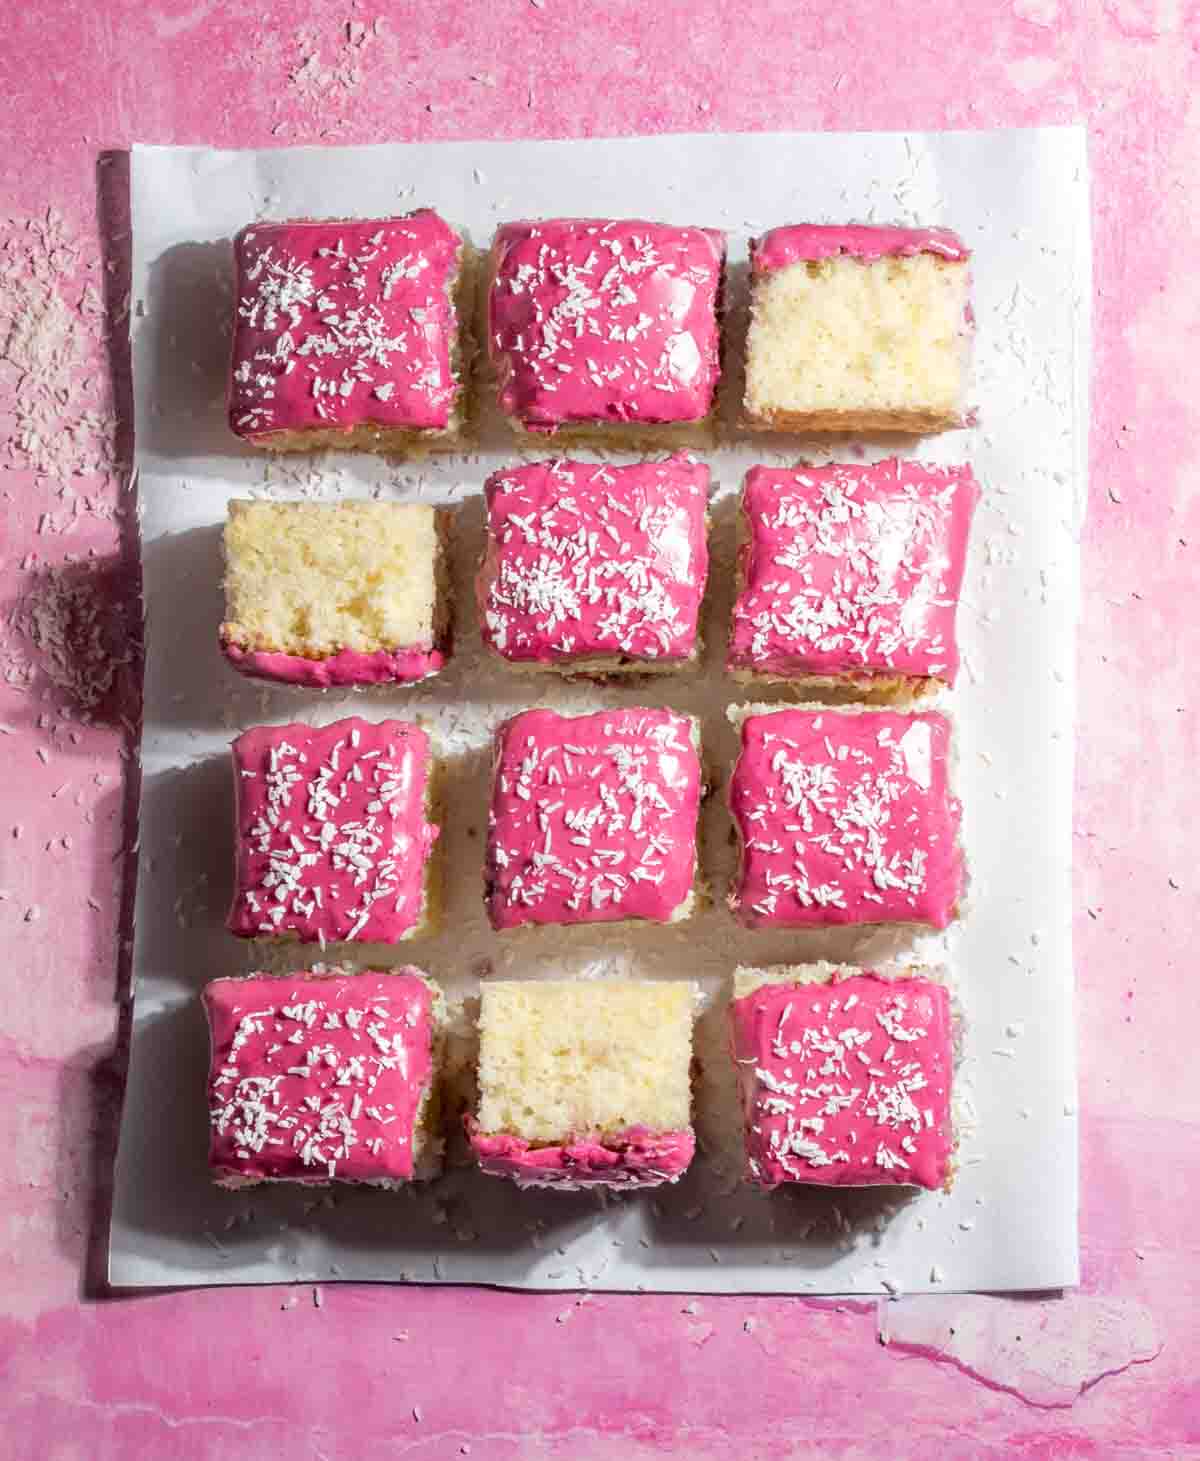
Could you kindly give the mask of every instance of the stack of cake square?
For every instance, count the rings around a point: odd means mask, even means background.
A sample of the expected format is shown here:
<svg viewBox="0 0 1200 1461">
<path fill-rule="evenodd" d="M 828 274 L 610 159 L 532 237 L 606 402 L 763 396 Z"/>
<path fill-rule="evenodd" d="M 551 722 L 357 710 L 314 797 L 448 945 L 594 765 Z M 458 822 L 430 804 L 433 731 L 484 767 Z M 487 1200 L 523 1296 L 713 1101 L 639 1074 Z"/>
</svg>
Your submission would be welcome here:
<svg viewBox="0 0 1200 1461">
<path fill-rule="evenodd" d="M 713 229 L 624 219 L 545 219 L 504 224 L 481 262 L 460 232 L 426 208 L 402 218 L 252 224 L 234 240 L 237 299 L 229 409 L 230 428 L 249 445 L 293 452 L 334 446 L 409 454 L 469 445 L 482 387 L 519 441 L 670 453 L 619 464 L 554 457 L 504 466 L 488 476 L 475 608 L 485 653 L 532 688 L 569 677 L 639 687 L 701 672 L 709 559 L 709 467 L 694 454 L 718 441 L 727 241 Z M 960 667 L 955 624 L 977 487 L 970 469 L 893 460 L 749 469 L 742 486 L 725 672 L 731 685 L 771 687 L 790 701 L 729 706 L 741 745 L 727 785 L 739 863 L 725 902 L 750 947 L 758 930 L 807 931 L 841 925 L 943 930 L 959 915 L 965 890 L 951 720 L 943 701 Z M 223 1186 L 262 1181 L 401 1183 L 437 1174 L 443 1147 L 439 1094 L 444 998 L 427 973 L 408 967 L 217 980 L 209 987 L 211 1164 Z M 729 1051 L 743 1112 L 746 1180 L 756 1184 L 949 1186 L 956 1152 L 952 1092 L 959 1020 L 947 970 L 900 962 L 871 969 L 803 962 L 730 971 Z M 640 702 L 572 717 L 535 705 L 496 727 L 482 892 L 497 938 L 535 938 L 537 926 L 680 924 L 709 904 L 697 833 L 706 782 L 697 717 Z M 741 428 L 756 433 L 926 433 L 964 425 L 971 330 L 968 249 L 945 230 L 796 224 L 754 240 Z M 333 946 L 339 958 L 429 935 L 439 923 L 437 775 L 430 735 L 415 721 L 352 718 L 326 726 L 251 727 L 235 741 L 236 883 L 228 927 L 237 937 Z M 464 1124 L 479 1169 L 528 1187 L 634 1189 L 678 1180 L 693 1159 L 692 1028 L 698 993 L 691 981 L 487 981 L 481 993 L 477 1102 Z M 228 509 L 222 654 L 239 673 L 304 688 L 415 685 L 442 671 L 453 651 L 448 519 L 434 507 L 385 501 L 232 502 Z"/>
</svg>

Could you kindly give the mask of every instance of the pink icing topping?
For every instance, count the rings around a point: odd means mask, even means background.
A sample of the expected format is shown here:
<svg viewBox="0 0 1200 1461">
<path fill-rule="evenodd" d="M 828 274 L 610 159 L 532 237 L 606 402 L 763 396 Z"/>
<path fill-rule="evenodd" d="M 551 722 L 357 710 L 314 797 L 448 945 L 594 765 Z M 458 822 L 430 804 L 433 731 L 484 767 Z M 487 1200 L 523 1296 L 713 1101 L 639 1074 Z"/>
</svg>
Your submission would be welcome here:
<svg viewBox="0 0 1200 1461">
<path fill-rule="evenodd" d="M 551 662 L 599 656 L 622 656 L 637 659 L 685 659 L 694 649 L 708 563 L 706 522 L 709 469 L 687 455 L 676 455 L 665 461 L 618 467 L 571 461 L 545 461 L 495 473 L 486 484 L 489 519 L 488 553 L 479 578 L 479 605 L 484 642 L 509 660 Z"/>
<path fill-rule="evenodd" d="M 242 1182 L 269 1179 L 311 1183 L 404 1181 L 413 1178 L 413 1125 L 432 1070 L 431 992 L 417 970 L 405 969 L 393 973 L 367 972 L 351 976 L 255 975 L 245 979 L 218 979 L 207 986 L 203 995 L 211 1030 L 212 1058 L 209 1082 L 210 1164 L 219 1176 Z"/>
<path fill-rule="evenodd" d="M 912 922 L 943 928 L 953 919 L 965 878 L 957 837 L 961 809 L 947 787 L 951 723 L 941 713 L 858 712 L 785 710 L 746 716 L 741 749 L 731 780 L 730 805 L 742 843 L 742 867 L 729 906 L 746 927 Z"/>
<path fill-rule="evenodd" d="M 603 1187 L 650 1187 L 677 1180 L 690 1164 L 696 1150 L 693 1130 L 658 1132 L 636 1126 L 613 1136 L 575 1138 L 560 1145 L 534 1146 L 522 1138 L 503 1133 L 491 1134 L 481 1132 L 473 1117 L 467 1117 L 466 1125 L 471 1146 L 483 1172 L 515 1181 L 520 1187 L 543 1186 L 569 1189 Z"/>
<path fill-rule="evenodd" d="M 922 978 L 887 980 L 868 972 L 821 984 L 764 985 L 730 1005 L 731 1034 L 745 1121 L 745 1143 L 749 1178 L 768 1188 L 788 1181 L 833 1186 L 914 1185 L 936 1190 L 946 1184 L 954 1143 L 950 1101 L 953 1066 L 950 1001 L 946 987 Z"/>
<path fill-rule="evenodd" d="M 234 239 L 237 304 L 233 346 L 229 420 L 234 432 L 251 440 L 268 439 L 274 432 L 376 425 L 387 428 L 443 430 L 449 424 L 456 388 L 451 365 L 451 346 L 456 326 L 448 291 L 457 271 L 461 239 L 435 212 L 423 209 L 406 217 L 371 220 L 301 221 L 253 224 Z"/>
<path fill-rule="evenodd" d="M 568 924 L 636 919 L 665 922 L 685 903 L 692 890 L 696 860 L 696 828 L 702 777 L 689 718 L 664 709 L 635 708 L 568 717 L 538 708 L 512 717 L 498 730 L 486 871 L 489 917 L 496 930 L 527 924 Z"/>
<path fill-rule="evenodd" d="M 783 226 L 770 231 L 752 244 L 752 265 L 755 273 L 771 271 L 800 262 L 814 262 L 844 254 L 870 263 L 886 257 L 904 257 L 928 252 L 955 262 L 968 260 L 970 252 L 954 232 L 941 228 L 910 228 L 857 225 L 808 225 Z"/>
<path fill-rule="evenodd" d="M 954 625 L 971 519 L 980 492 L 969 467 L 932 467 L 893 459 L 874 465 L 840 465 L 792 470 L 755 467 L 747 474 L 742 505 L 750 533 L 739 551 L 745 586 L 734 607 L 728 667 L 778 674 L 900 674 L 935 677 L 952 684 L 960 662 Z"/>
<path fill-rule="evenodd" d="M 236 887 L 228 928 L 241 937 L 293 935 L 305 942 L 357 940 L 396 943 L 421 921 L 424 869 L 439 829 L 426 822 L 424 805 L 430 766 L 429 738 L 417 725 L 395 720 L 373 723 L 350 717 L 319 729 L 300 724 L 249 729 L 233 743 L 236 801 Z"/>
<path fill-rule="evenodd" d="M 619 221 L 562 219 L 507 224 L 498 231 L 494 246 L 495 276 L 489 296 L 489 348 L 499 379 L 501 408 L 530 430 L 547 432 L 571 422 L 682 422 L 702 420 L 712 408 L 719 371 L 718 307 L 725 253 L 724 234 L 697 227 L 676 227 L 638 220 Z"/>
<path fill-rule="evenodd" d="M 345 649 L 324 658 L 311 658 L 279 652 L 247 650 L 227 641 L 222 641 L 222 651 L 231 664 L 241 673 L 251 677 L 317 688 L 337 686 L 389 683 L 412 684 L 435 675 L 444 667 L 447 657 L 441 649 L 362 652 Z"/>
</svg>

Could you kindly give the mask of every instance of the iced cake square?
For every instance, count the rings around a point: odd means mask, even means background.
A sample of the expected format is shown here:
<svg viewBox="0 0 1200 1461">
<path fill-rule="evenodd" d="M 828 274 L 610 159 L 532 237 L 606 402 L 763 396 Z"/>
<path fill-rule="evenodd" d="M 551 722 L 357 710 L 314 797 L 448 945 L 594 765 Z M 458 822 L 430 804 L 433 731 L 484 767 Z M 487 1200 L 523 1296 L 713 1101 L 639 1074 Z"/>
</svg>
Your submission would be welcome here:
<svg viewBox="0 0 1200 1461">
<path fill-rule="evenodd" d="M 745 422 L 755 430 L 804 432 L 933 432 L 963 425 L 971 334 L 969 251 L 956 235 L 947 229 L 798 225 L 773 229 L 751 246 L 752 304 L 746 351 Z"/>
<path fill-rule="evenodd" d="M 695 986 L 689 982 L 633 982 L 590 980 L 574 982 L 486 982 L 481 990 L 478 1110 L 467 1122 L 468 1137 L 482 1171 L 514 1180 L 519 1185 L 574 1189 L 586 1187 L 644 1188 L 679 1179 L 694 1155 L 690 1076 Z"/>
<path fill-rule="evenodd" d="M 827 1186 L 912 1186 L 935 1190 L 951 1187 L 956 1140 L 952 1112 L 955 1041 L 951 995 L 936 971 L 898 968 L 876 971 L 818 964 L 770 969 L 738 968 L 729 1012 L 731 1043 L 744 1118 L 747 1180 L 768 1189 L 790 1182 Z"/>
<path fill-rule="evenodd" d="M 641 220 L 553 219 L 507 223 L 498 230 L 489 259 L 488 352 L 497 383 L 501 409 L 516 430 L 567 439 L 592 438 L 612 444 L 709 444 L 720 369 L 720 310 L 725 254 L 725 235 L 702 227 L 677 227 Z"/>
<path fill-rule="evenodd" d="M 738 595 L 733 612 L 727 668 L 737 679 L 788 682 L 804 690 L 844 689 L 869 700 L 911 698 L 954 683 L 959 666 L 956 614 L 971 521 L 979 492 L 969 465 L 942 467 L 892 459 L 873 464 L 778 469 L 758 466 L 747 472 L 742 496 L 738 566 Z"/>
<path fill-rule="evenodd" d="M 602 675 L 676 669 L 696 663 L 699 653 L 699 616 L 708 570 L 707 529 L 708 467 L 682 453 L 663 461 L 617 466 L 566 460 L 544 461 L 498 471 L 487 480 L 488 538 L 477 589 L 484 643 L 507 662 L 519 668 Z"/>
<path fill-rule="evenodd" d="M 664 709 L 630 708 L 569 717 L 539 708 L 511 717 L 497 731 L 485 878 L 487 907 L 493 928 L 501 931 L 528 924 L 572 924 L 637 920 L 666 923 L 688 918 L 697 896 L 697 818 L 702 789 L 698 726 L 694 718 Z"/>
<path fill-rule="evenodd" d="M 429 860 L 440 829 L 431 823 L 431 753 L 429 737 L 418 725 L 395 720 L 373 723 L 351 717 L 320 728 L 299 724 L 249 729 L 233 742 L 236 807 L 235 891 L 228 925 L 233 934 L 248 938 L 290 937 L 311 943 L 358 941 L 394 944 L 429 930 L 432 920 Z"/>
<path fill-rule="evenodd" d="M 218 1185 L 234 1188 L 270 1181 L 325 1185 L 335 1182 L 393 1186 L 434 1176 L 440 1168 L 442 1147 L 437 1118 L 436 1077 L 440 990 L 416 968 L 343 975 L 305 972 L 280 976 L 261 974 L 212 981 L 202 993 L 212 1040 L 208 1087 L 211 1169 Z"/>
<path fill-rule="evenodd" d="M 459 316 L 458 295 L 466 295 L 464 239 L 432 210 L 423 209 L 403 217 L 259 222 L 244 228 L 234 240 L 236 306 L 228 419 L 234 433 L 252 445 L 281 450 L 309 450 L 329 446 L 387 451 L 460 444 L 465 423 L 469 352 Z"/>
<path fill-rule="evenodd" d="M 741 745 L 730 783 L 730 806 L 740 842 L 739 866 L 729 900 L 734 915 L 749 928 L 891 923 L 945 928 L 956 916 L 966 877 L 959 841 L 960 807 L 950 788 L 951 724 L 945 713 L 857 709 L 779 708 L 740 707 L 730 713 L 741 729 Z"/>
<path fill-rule="evenodd" d="M 230 501 L 224 539 L 226 608 L 219 636 L 224 655 L 237 670 L 250 676 L 312 687 L 390 683 L 408 684 L 428 678 L 443 667 L 450 654 L 450 620 L 444 555 L 445 515 L 427 505 L 366 501 L 278 503 L 235 499 Z"/>
</svg>

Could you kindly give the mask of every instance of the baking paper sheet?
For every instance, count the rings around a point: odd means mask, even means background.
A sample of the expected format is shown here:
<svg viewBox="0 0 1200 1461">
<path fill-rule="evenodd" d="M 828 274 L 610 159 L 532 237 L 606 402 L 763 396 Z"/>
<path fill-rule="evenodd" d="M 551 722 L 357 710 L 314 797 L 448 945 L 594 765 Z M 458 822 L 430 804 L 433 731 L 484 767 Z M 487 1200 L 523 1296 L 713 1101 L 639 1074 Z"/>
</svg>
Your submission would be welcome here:
<svg viewBox="0 0 1200 1461">
<path fill-rule="evenodd" d="M 132 155 L 136 422 L 148 628 L 133 1042 L 111 1226 L 110 1279 L 118 1286 L 354 1279 L 709 1292 L 874 1293 L 930 1289 L 1043 1289 L 1077 1282 L 1077 1174 L 1071 925 L 1071 802 L 1078 533 L 1085 493 L 1090 266 L 1085 141 L 1080 129 L 989 133 L 681 136 L 609 141 L 441 144 L 243 152 L 138 147 Z M 346 454 L 272 461 L 240 447 L 223 422 L 232 233 L 255 217 L 384 215 L 430 204 L 485 243 L 499 220 L 530 215 L 640 216 L 723 227 L 731 235 L 733 332 L 743 325 L 747 238 L 777 222 L 867 220 L 953 225 L 975 250 L 978 427 L 919 444 L 927 460 L 971 460 L 983 485 L 960 617 L 966 667 L 955 699 L 972 881 L 968 917 L 946 940 L 927 939 L 923 954 L 949 953 L 966 1016 L 963 1165 L 952 1195 L 782 1190 L 768 1197 L 741 1186 L 719 990 L 735 963 L 879 956 L 879 937 L 742 931 L 722 906 L 733 857 L 723 784 L 703 815 L 714 906 L 681 928 L 555 930 L 506 942 L 488 931 L 480 898 L 489 729 L 530 699 L 572 711 L 643 701 L 700 713 L 709 760 L 727 776 L 735 745 L 723 711 L 742 696 L 721 671 L 730 598 L 734 494 L 747 464 L 834 458 L 859 449 L 757 439 L 714 451 L 714 560 L 704 675 L 601 689 L 515 679 L 483 659 L 468 587 L 482 537 L 481 482 L 514 448 L 494 421 L 477 455 L 406 466 Z M 214 1190 L 206 1175 L 206 1034 L 196 994 L 208 978 L 253 969 L 263 958 L 224 931 L 231 872 L 229 739 L 246 725 L 301 719 L 322 723 L 349 713 L 426 716 L 452 769 L 444 835 L 450 870 L 446 933 L 382 954 L 426 966 L 460 1002 L 485 975 L 699 978 L 707 1001 L 698 1026 L 700 1159 L 677 1186 L 616 1199 L 518 1190 L 463 1168 L 423 1191 Z M 218 655 L 220 527 L 230 495 L 444 501 L 457 507 L 458 651 L 447 674 L 419 689 L 333 694 L 262 688 L 237 678 Z"/>
</svg>

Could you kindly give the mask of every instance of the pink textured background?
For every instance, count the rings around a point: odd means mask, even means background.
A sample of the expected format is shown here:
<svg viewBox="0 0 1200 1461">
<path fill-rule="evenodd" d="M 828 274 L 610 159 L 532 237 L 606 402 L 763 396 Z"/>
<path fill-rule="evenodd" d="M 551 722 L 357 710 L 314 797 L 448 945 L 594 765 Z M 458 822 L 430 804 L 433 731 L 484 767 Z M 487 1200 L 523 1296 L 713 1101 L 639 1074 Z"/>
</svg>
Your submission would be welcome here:
<svg viewBox="0 0 1200 1461">
<path fill-rule="evenodd" d="M 233 0 L 45 4 L 8 8 L 1 56 L 6 140 L 0 162 L 0 475 L 4 578 L 0 622 L 0 945 L 6 953 L 0 1014 L 0 1397 L 4 1453 L 16 1457 L 558 1457 L 634 1461 L 641 1457 L 1200 1456 L 1199 1301 L 1200 1090 L 1183 1018 L 1198 1000 L 1176 936 L 1197 913 L 1194 678 L 1200 622 L 1191 593 L 1197 524 L 1194 217 L 1200 173 L 1200 21 L 1190 0 L 902 0 L 898 3 L 535 0 L 275 4 L 269 21 Z M 701 129 L 985 127 L 1079 120 L 1089 123 L 1094 174 L 1096 277 L 1091 509 L 1086 534 L 1076 832 L 1076 902 L 1082 1078 L 1084 1292 L 1059 1303 L 941 1298 L 884 1305 L 762 1299 L 594 1298 L 335 1286 L 324 1290 L 231 1290 L 106 1300 L 96 1285 L 118 1086 L 120 915 L 132 674 L 97 687 L 94 671 L 134 581 L 106 329 L 118 363 L 126 252 L 123 160 L 98 158 L 135 140 L 245 146 L 304 141 L 591 135 Z M 33 370 L 11 313 L 29 306 L 28 281 L 50 269 L 58 280 L 47 320 L 75 324 Z M 36 420 L 57 424 L 46 444 L 29 435 Z"/>
</svg>

